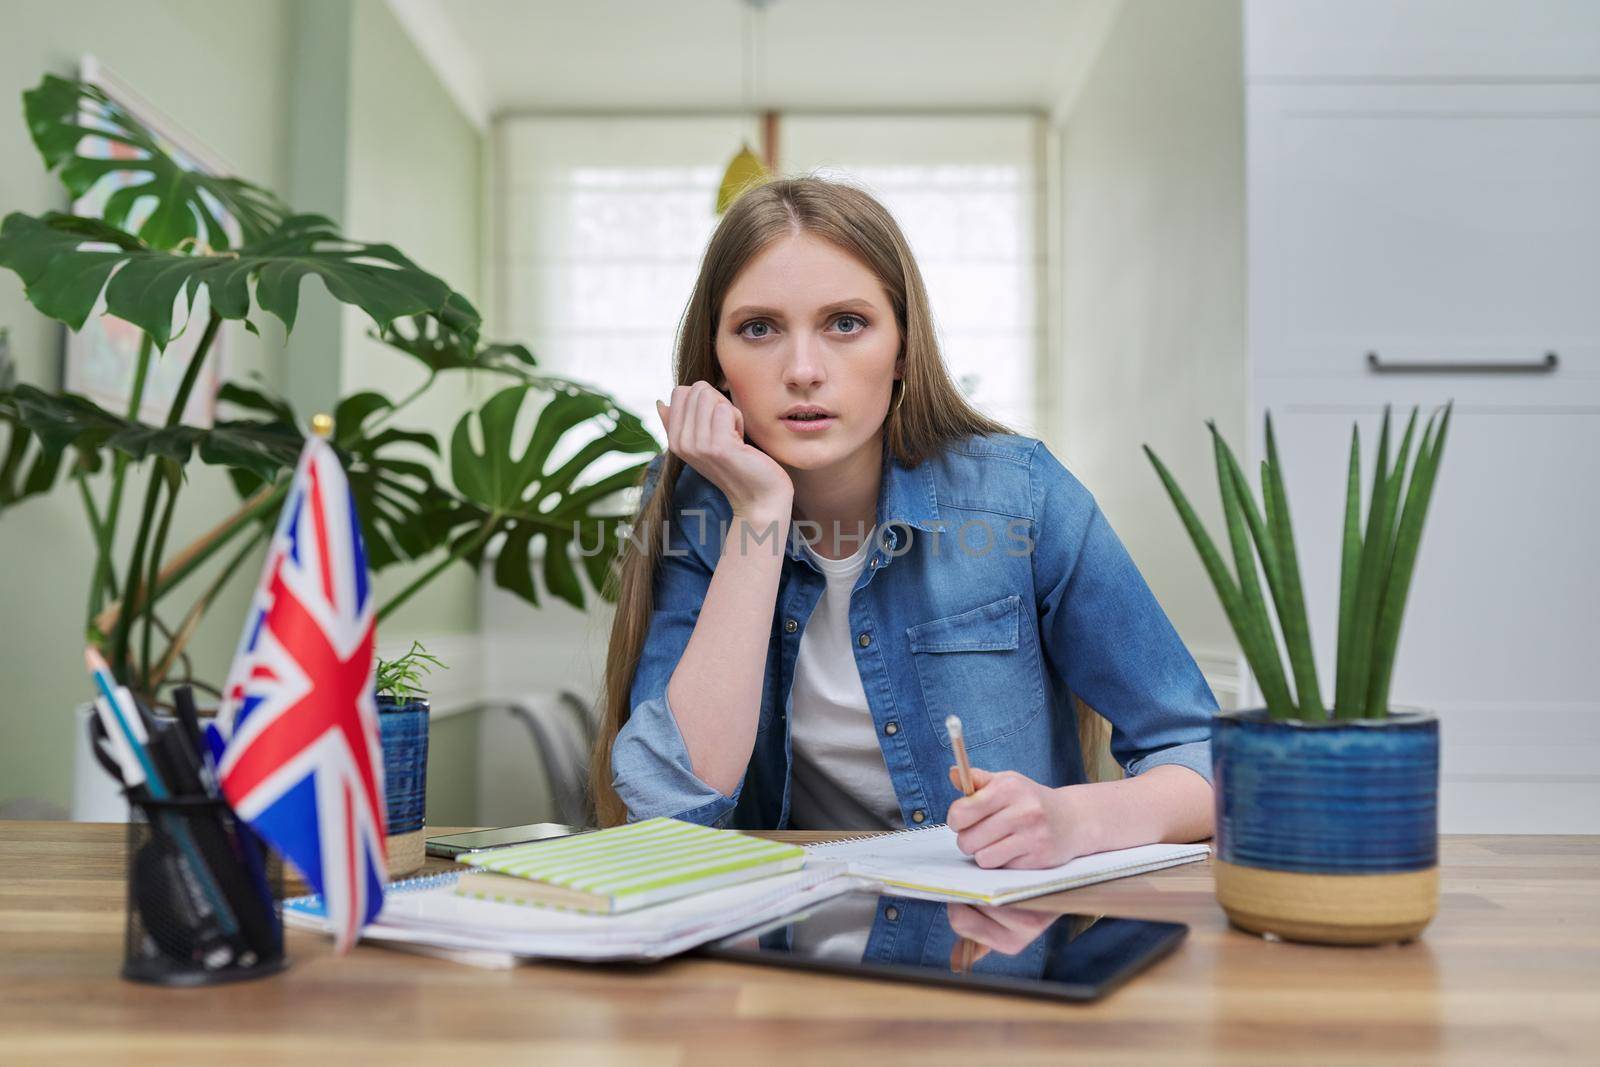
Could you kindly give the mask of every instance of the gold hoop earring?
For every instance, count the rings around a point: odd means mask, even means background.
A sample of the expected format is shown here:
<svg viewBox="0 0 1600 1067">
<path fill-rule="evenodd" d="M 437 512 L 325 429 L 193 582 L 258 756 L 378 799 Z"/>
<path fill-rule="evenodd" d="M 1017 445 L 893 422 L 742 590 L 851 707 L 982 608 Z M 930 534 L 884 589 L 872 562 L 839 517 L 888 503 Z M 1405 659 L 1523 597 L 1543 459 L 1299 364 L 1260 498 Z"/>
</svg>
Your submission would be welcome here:
<svg viewBox="0 0 1600 1067">
<path fill-rule="evenodd" d="M 898 396 L 889 411 L 889 417 L 894 416 L 898 411 L 904 399 L 905 394 L 904 381 L 900 379 L 901 388 Z"/>
</svg>

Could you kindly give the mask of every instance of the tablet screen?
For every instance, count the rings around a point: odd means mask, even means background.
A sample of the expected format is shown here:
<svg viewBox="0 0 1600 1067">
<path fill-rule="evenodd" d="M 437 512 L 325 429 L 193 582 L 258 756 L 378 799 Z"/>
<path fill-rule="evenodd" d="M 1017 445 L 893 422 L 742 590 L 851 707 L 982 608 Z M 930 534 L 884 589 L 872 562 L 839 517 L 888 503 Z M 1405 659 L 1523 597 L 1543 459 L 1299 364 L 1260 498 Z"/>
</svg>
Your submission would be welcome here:
<svg viewBox="0 0 1600 1067">
<path fill-rule="evenodd" d="M 1076 1001 L 1096 999 L 1174 949 L 1188 931 L 1183 924 L 1091 915 L 1052 913 L 1015 905 L 999 907 L 938 903 L 875 893 L 847 893 L 785 922 L 711 943 L 700 951 L 714 957 L 898 980 L 925 982 Z"/>
</svg>

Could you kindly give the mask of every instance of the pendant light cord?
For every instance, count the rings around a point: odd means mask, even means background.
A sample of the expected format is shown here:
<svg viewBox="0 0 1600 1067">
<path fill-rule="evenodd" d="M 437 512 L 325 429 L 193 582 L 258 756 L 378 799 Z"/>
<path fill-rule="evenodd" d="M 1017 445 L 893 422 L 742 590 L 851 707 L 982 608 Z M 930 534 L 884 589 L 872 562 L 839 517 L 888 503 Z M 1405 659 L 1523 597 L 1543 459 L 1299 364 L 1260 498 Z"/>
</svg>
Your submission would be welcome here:
<svg viewBox="0 0 1600 1067">
<path fill-rule="evenodd" d="M 759 127 L 759 118 L 753 107 L 754 85 L 758 66 L 765 63 L 765 9 L 772 0 L 743 0 L 742 9 L 743 66 L 742 77 L 742 106 L 746 128 L 755 131 L 749 135 L 748 141 L 754 151 L 760 148 L 761 135 Z M 760 24 L 758 34 L 756 23 L 759 18 Z"/>
<path fill-rule="evenodd" d="M 752 111 L 751 107 L 753 67 L 753 29 L 754 5 L 748 0 L 744 0 L 742 8 L 742 79 L 741 100 L 743 116 L 743 124 L 746 128 L 748 141 L 748 132 L 752 126 Z"/>
</svg>

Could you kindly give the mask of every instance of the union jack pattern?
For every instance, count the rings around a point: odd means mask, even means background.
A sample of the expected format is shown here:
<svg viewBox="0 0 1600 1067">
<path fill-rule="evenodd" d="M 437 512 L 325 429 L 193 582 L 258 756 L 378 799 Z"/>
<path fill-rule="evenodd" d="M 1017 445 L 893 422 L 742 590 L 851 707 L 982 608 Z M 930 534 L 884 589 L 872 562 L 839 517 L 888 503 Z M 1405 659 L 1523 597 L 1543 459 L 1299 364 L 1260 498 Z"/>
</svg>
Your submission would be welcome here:
<svg viewBox="0 0 1600 1067">
<path fill-rule="evenodd" d="M 219 710 L 218 730 L 226 740 L 217 772 L 224 793 L 236 812 L 295 865 L 323 899 L 340 954 L 347 951 L 381 908 L 387 879 L 386 816 L 382 754 L 375 697 L 375 622 L 372 590 L 352 493 L 334 450 L 324 439 L 309 437 L 282 509 Z"/>
</svg>

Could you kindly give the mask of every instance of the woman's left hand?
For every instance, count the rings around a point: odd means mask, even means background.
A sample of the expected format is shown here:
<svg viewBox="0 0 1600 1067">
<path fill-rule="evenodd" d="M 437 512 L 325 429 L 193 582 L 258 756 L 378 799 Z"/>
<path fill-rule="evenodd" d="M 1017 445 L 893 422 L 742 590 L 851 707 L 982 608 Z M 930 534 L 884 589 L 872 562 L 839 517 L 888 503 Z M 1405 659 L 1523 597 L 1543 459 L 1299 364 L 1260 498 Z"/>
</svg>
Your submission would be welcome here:
<svg viewBox="0 0 1600 1067">
<path fill-rule="evenodd" d="M 973 768 L 974 795 L 957 798 L 948 809 L 946 822 L 957 834 L 958 847 L 984 868 L 1046 868 L 1060 865 L 1076 857 L 1096 850 L 1092 842 L 1095 822 L 1090 812 L 1077 802 L 1079 795 L 1072 786 L 1054 790 L 1012 770 L 995 773 Z M 957 768 L 950 769 L 951 782 L 960 788 Z"/>
</svg>

